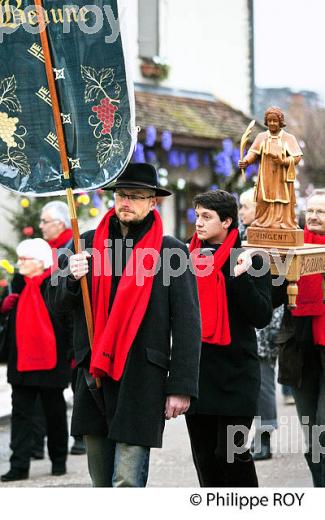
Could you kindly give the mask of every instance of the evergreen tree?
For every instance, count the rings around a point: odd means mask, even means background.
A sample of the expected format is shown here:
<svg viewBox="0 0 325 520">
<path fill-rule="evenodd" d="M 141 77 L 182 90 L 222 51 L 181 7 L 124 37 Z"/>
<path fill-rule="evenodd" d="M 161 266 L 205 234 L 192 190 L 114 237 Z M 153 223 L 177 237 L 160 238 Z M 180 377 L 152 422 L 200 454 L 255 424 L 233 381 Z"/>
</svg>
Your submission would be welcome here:
<svg viewBox="0 0 325 520">
<path fill-rule="evenodd" d="M 13 194 L 9 194 L 9 203 L 3 205 L 3 210 L 6 218 L 13 230 L 17 238 L 17 244 L 24 239 L 42 237 L 41 231 L 39 228 L 40 215 L 43 207 L 46 203 L 55 200 L 59 200 L 66 202 L 66 196 L 59 196 L 54 199 L 53 197 L 20 197 L 18 209 L 15 203 L 17 196 Z M 83 220 L 97 217 L 103 205 L 103 202 L 108 203 L 111 197 L 101 190 L 97 190 L 88 194 L 84 193 L 75 196 L 75 200 L 78 219 Z M 16 253 L 15 248 L 1 241 L 0 242 L 0 259 L 6 259 L 12 262 L 16 262 Z"/>
</svg>

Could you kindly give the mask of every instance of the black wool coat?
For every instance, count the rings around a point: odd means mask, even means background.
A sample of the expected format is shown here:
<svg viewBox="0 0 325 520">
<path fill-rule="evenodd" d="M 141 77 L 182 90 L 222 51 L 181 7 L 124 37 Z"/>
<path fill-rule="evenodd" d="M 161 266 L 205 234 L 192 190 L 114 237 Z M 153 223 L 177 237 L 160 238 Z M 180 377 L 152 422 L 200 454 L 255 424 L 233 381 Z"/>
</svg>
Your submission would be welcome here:
<svg viewBox="0 0 325 520">
<path fill-rule="evenodd" d="M 273 288 L 272 294 L 274 307 L 284 303 L 284 313 L 280 329 L 277 334 L 275 340 L 279 349 L 278 362 L 279 367 L 278 372 L 278 383 L 300 388 L 303 380 L 303 370 L 307 367 L 315 365 L 321 366 L 320 356 L 319 351 L 325 347 L 314 345 L 312 330 L 312 316 L 293 316 L 287 307 L 288 303 L 287 290 L 287 284 L 285 281 L 281 286 Z"/>
<path fill-rule="evenodd" d="M 172 237 L 164 236 L 160 255 L 162 263 L 161 267 L 154 277 L 153 286 L 146 313 L 128 356 L 123 376 L 118 383 L 108 377 L 102 379 L 102 391 L 105 402 L 106 416 L 101 415 L 91 395 L 84 378 L 82 367 L 89 367 L 90 350 L 79 282 L 65 276 L 58 279 L 57 286 L 48 288 L 48 299 L 52 307 L 62 309 L 73 314 L 75 356 L 79 367 L 72 420 L 72 434 L 92 434 L 107 435 L 110 439 L 120 442 L 151 447 L 161 447 L 165 421 L 164 414 L 166 395 L 186 395 L 196 398 L 198 394 L 198 378 L 201 337 L 200 317 L 196 281 L 194 275 L 188 268 L 177 277 L 171 277 L 169 285 L 164 280 L 167 264 L 166 255 L 172 247 L 181 251 L 184 259 L 188 258 L 188 250 L 184 244 Z M 92 247 L 94 231 L 83 234 L 86 249 Z M 87 281 L 91 297 L 91 285 L 92 259 L 90 259 Z M 175 255 L 170 262 L 174 271 L 179 265 Z"/>
<path fill-rule="evenodd" d="M 71 370 L 68 358 L 68 354 L 72 347 L 72 339 L 71 328 L 63 315 L 59 316 L 55 313 L 48 309 L 53 326 L 56 338 L 57 352 L 57 364 L 55 368 L 51 370 L 40 370 L 21 372 L 17 370 L 16 322 L 17 307 L 10 312 L 6 340 L 6 349 L 8 353 L 8 367 L 7 372 L 8 382 L 13 385 L 32 386 L 37 386 L 55 388 L 66 388 L 71 380 Z M 19 274 L 15 274 L 12 284 L 12 293 L 21 293 L 25 285 L 24 278 Z M 49 279 L 45 279 L 40 287 L 42 296 L 44 297 Z M 36 314 L 33 326 L 38 327 L 38 317 Z"/>
<path fill-rule="evenodd" d="M 255 328 L 263 328 L 269 323 L 272 317 L 271 278 L 269 272 L 261 277 L 253 277 L 246 272 L 236 278 L 230 275 L 230 260 L 223 266 L 222 271 L 225 277 L 231 339 L 231 344 L 227 346 L 221 346 L 202 343 L 199 385 L 199 399 L 192 404 L 188 413 L 193 413 L 230 416 L 244 416 L 251 417 L 256 415 L 260 384 L 260 371 Z M 258 270 L 262 264 L 261 256 L 253 256 L 253 267 Z M 239 241 L 234 247 L 240 247 Z"/>
</svg>

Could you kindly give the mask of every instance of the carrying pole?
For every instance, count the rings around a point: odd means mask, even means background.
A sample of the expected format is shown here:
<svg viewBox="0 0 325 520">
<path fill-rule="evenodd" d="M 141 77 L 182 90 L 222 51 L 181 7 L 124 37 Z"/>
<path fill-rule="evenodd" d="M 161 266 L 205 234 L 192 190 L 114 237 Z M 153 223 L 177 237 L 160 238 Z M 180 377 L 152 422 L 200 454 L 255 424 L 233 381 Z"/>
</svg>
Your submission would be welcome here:
<svg viewBox="0 0 325 520">
<path fill-rule="evenodd" d="M 46 29 L 46 23 L 44 18 L 42 0 L 34 0 L 37 13 L 40 32 L 40 37 L 44 56 L 46 73 L 52 104 L 52 108 L 58 142 L 60 156 L 64 180 L 66 185 L 65 187 L 71 222 L 74 245 L 76 253 L 82 252 L 81 242 L 74 197 L 71 185 L 71 179 L 69 163 L 61 117 L 61 113 L 57 94 L 50 50 Z M 80 279 L 84 307 L 90 346 L 92 349 L 93 337 L 93 321 L 89 293 L 86 276 Z M 100 387 L 100 379 L 96 378 L 97 387 Z"/>
</svg>

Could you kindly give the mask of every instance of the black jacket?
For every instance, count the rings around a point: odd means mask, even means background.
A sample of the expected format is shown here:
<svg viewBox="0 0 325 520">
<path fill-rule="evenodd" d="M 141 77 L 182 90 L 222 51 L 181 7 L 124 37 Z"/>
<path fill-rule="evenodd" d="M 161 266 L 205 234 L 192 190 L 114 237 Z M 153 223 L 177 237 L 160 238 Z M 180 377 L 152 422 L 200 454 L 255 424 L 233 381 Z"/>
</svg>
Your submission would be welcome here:
<svg viewBox="0 0 325 520">
<path fill-rule="evenodd" d="M 287 308 L 288 301 L 287 292 L 287 281 L 282 286 L 274 287 L 272 296 L 274 305 L 284 304 L 284 313 L 280 329 L 276 336 L 276 342 L 279 350 L 278 365 L 279 363 L 278 378 L 280 384 L 288 385 L 299 388 L 301 386 L 304 366 L 308 366 L 313 363 L 320 364 L 319 355 L 319 349 L 325 348 L 314 345 L 312 331 L 312 318 L 308 316 L 294 317 Z"/>
<path fill-rule="evenodd" d="M 72 434 L 106 434 L 114 440 L 131 444 L 155 447 L 161 447 L 164 424 L 164 411 L 166 396 L 170 394 L 190 395 L 194 398 L 198 396 L 198 376 L 201 334 L 199 309 L 196 282 L 195 277 L 189 269 L 176 277 L 171 277 L 169 286 L 164 279 L 168 261 L 167 256 L 172 248 L 178 248 L 185 259 L 189 256 L 186 246 L 174 238 L 165 236 L 163 240 L 161 255 L 162 266 L 155 276 L 147 311 L 128 356 L 123 376 L 119 382 L 115 382 L 110 378 L 105 378 L 101 381 L 106 408 L 106 418 L 100 414 L 90 394 L 81 369 L 78 375 L 72 424 Z M 49 301 L 53 308 L 65 309 L 73 314 L 74 328 L 74 344 L 77 363 L 80 367 L 89 366 L 90 352 L 79 281 L 73 281 L 68 277 L 60 277 L 57 287 L 49 287 L 48 295 Z M 91 249 L 94 232 L 88 232 L 83 235 L 86 247 Z M 91 294 L 91 270 L 92 259 L 87 277 L 88 286 Z M 174 257 L 170 260 L 174 270 L 178 267 L 178 260 Z"/>
<path fill-rule="evenodd" d="M 231 344 L 227 346 L 221 346 L 202 343 L 199 385 L 199 399 L 192 404 L 189 413 L 194 413 L 231 416 L 255 416 L 260 384 L 260 372 L 255 329 L 265 327 L 270 321 L 272 317 L 271 278 L 269 272 L 261 277 L 253 277 L 245 273 L 236 278 L 230 275 L 230 261 L 223 266 L 222 271 L 225 276 L 231 338 Z M 258 270 L 262 263 L 261 257 L 253 256 L 253 267 Z M 235 247 L 240 247 L 239 241 Z"/>
</svg>

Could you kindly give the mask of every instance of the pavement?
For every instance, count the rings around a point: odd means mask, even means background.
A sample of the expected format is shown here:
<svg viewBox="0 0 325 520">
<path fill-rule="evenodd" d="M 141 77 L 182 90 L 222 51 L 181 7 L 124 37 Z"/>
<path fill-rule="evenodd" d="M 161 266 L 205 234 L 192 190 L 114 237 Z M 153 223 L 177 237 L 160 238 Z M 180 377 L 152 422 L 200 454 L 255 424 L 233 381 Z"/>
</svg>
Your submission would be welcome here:
<svg viewBox="0 0 325 520">
<path fill-rule="evenodd" d="M 284 405 L 279 387 L 277 396 L 279 429 L 272 436 L 272 444 L 273 456 L 271 460 L 257 462 L 256 465 L 260 487 L 274 487 L 278 488 L 289 487 L 312 487 L 311 477 L 303 456 L 303 444 L 302 432 L 297 418 L 295 405 Z M 174 487 L 184 488 L 189 487 L 198 487 L 198 482 L 192 460 L 189 441 L 183 416 L 175 420 L 171 420 L 166 423 L 163 449 L 152 449 L 148 486 L 153 488 Z M 68 472 L 65 476 L 56 477 L 50 476 L 51 464 L 47 456 L 43 461 L 31 461 L 30 479 L 6 484 L 0 482 L 0 488 L 17 487 L 25 488 L 29 487 L 44 488 L 70 487 L 75 488 L 91 486 L 87 468 L 86 455 L 69 455 L 67 464 Z M 4 365 L 0 365 L 0 474 L 5 473 L 9 468 L 10 451 L 9 447 L 10 431 L 10 400 L 11 390 L 6 381 L 6 369 Z M 65 393 L 68 405 L 70 421 L 72 397 L 71 390 Z"/>
</svg>

